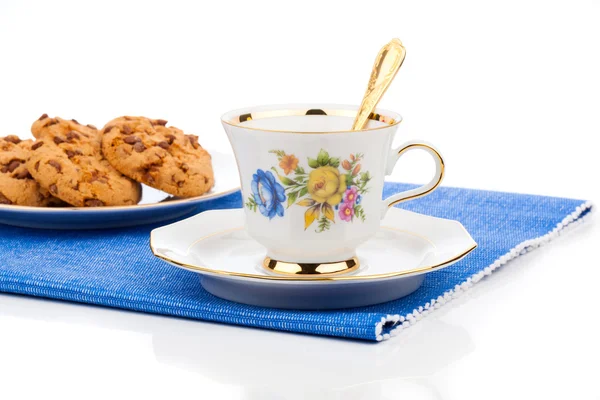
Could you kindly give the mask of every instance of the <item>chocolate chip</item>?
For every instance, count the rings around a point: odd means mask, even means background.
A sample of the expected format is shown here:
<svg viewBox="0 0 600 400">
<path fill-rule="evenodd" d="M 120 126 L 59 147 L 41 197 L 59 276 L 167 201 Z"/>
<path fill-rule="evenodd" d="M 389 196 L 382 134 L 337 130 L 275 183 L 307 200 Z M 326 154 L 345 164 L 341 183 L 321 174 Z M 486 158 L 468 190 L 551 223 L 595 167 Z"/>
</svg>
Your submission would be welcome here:
<svg viewBox="0 0 600 400">
<path fill-rule="evenodd" d="M 179 188 L 183 187 L 184 183 L 184 181 L 179 181 L 178 180 L 177 185 Z"/>
<path fill-rule="evenodd" d="M 99 171 L 95 170 L 92 173 L 92 175 L 89 181 L 91 183 L 95 181 L 106 184 L 107 183 L 107 179 L 104 175 L 100 175 Z"/>
<path fill-rule="evenodd" d="M 185 163 L 183 163 L 180 165 L 180 169 L 184 172 L 187 172 L 189 170 L 189 166 Z"/>
<path fill-rule="evenodd" d="M 63 171 L 61 166 L 60 163 L 54 160 L 49 160 L 47 163 L 52 166 L 59 172 Z"/>
<path fill-rule="evenodd" d="M 1 193 L 0 194 L 0 204 L 5 204 L 9 205 L 13 203 L 6 197 Z"/>
<path fill-rule="evenodd" d="M 7 166 L 3 166 L 0 170 L 1 173 L 6 173 L 8 172 L 8 168 Z"/>
<path fill-rule="evenodd" d="M 146 168 L 146 172 L 143 174 L 142 179 L 147 184 L 151 185 L 155 183 L 155 180 L 152 174 L 153 172 L 155 173 L 159 171 L 158 167 L 153 165 L 152 167 Z"/>
<path fill-rule="evenodd" d="M 208 178 L 206 177 L 204 177 L 204 183 L 207 184 L 208 184 Z"/>
<path fill-rule="evenodd" d="M 105 127 L 104 128 L 104 132 L 105 134 L 111 131 L 114 127 L 115 126 L 107 126 Z"/>
<path fill-rule="evenodd" d="M 66 137 L 68 141 L 72 141 L 74 139 L 80 139 L 80 135 L 76 132 L 75 131 L 71 131 L 67 133 Z"/>
<path fill-rule="evenodd" d="M 168 149 L 170 145 L 169 144 L 169 143 L 165 141 L 161 141 L 156 145 L 164 149 Z"/>
<path fill-rule="evenodd" d="M 132 129 L 127 125 L 124 125 L 122 128 L 122 133 L 128 135 L 132 133 Z"/>
<path fill-rule="evenodd" d="M 198 137 L 194 135 L 185 135 L 187 136 L 189 140 L 191 145 L 192 145 L 194 149 L 197 149 L 199 146 L 198 141 Z"/>
<path fill-rule="evenodd" d="M 71 121 L 77 124 L 79 124 L 79 122 L 75 119 L 71 119 Z"/>
<path fill-rule="evenodd" d="M 12 160 L 7 166 L 7 171 L 11 173 L 20 165 L 21 165 L 22 161 L 18 160 Z"/>
<path fill-rule="evenodd" d="M 57 145 L 62 143 L 66 141 L 60 137 L 56 136 L 53 140 L 56 145 L 57 143 Z"/>
<path fill-rule="evenodd" d="M 50 122 L 46 124 L 46 126 L 50 126 L 56 124 L 60 123 L 59 122 L 59 120 L 57 119 L 52 119 L 49 121 Z"/>
<path fill-rule="evenodd" d="M 19 179 L 32 179 L 32 177 L 29 172 L 25 169 L 24 169 L 20 171 L 20 172 L 13 176 L 14 178 Z"/>
<path fill-rule="evenodd" d="M 37 142 L 33 145 L 31 146 L 32 150 L 36 150 L 40 147 L 43 146 L 44 142 L 43 141 L 39 141 Z"/>
<path fill-rule="evenodd" d="M 42 120 L 46 118 L 48 118 L 48 114 L 44 113 L 38 120 Z"/>
<path fill-rule="evenodd" d="M 125 137 L 123 140 L 125 143 L 133 145 L 134 144 L 138 142 L 141 142 L 141 140 L 139 137 L 135 136 L 127 136 L 129 137 Z"/>
<path fill-rule="evenodd" d="M 154 120 L 152 124 L 154 125 L 165 126 L 168 122 L 168 121 L 161 119 L 156 119 L 158 120 Z"/>
<path fill-rule="evenodd" d="M 8 135 L 3 139 L 14 144 L 18 144 L 21 142 L 20 138 L 15 135 Z"/>
<path fill-rule="evenodd" d="M 86 126 L 92 129 L 93 129 L 97 130 L 96 126 L 95 126 L 91 124 L 87 124 Z"/>
<path fill-rule="evenodd" d="M 58 194 L 58 190 L 56 185 L 55 184 L 51 184 L 49 187 L 49 191 L 53 194 Z"/>
<path fill-rule="evenodd" d="M 170 145 L 171 144 L 175 141 L 176 137 L 175 136 L 171 134 L 166 134 L 168 135 L 165 135 L 168 140 L 168 144 Z"/>
<path fill-rule="evenodd" d="M 68 158 L 71 158 L 75 156 L 80 156 L 84 154 L 79 150 L 72 151 L 70 150 L 66 150 L 66 155 L 67 153 Z"/>
<path fill-rule="evenodd" d="M 154 177 L 149 173 L 151 172 L 146 172 L 143 176 L 143 181 L 149 184 L 153 184 L 155 182 Z"/>
<path fill-rule="evenodd" d="M 97 207 L 104 206 L 104 203 L 101 201 L 97 199 L 88 199 L 84 201 L 84 206 L 89 207 Z"/>
<path fill-rule="evenodd" d="M 76 182 L 75 186 L 72 188 L 77 191 L 79 190 L 79 187 L 80 183 L 78 182 Z"/>
<path fill-rule="evenodd" d="M 143 152 L 146 148 L 142 142 L 136 142 L 133 146 L 133 148 L 136 152 L 140 153 Z"/>
<path fill-rule="evenodd" d="M 39 172 L 39 167 L 40 161 L 37 161 L 34 166 L 35 170 Z"/>
</svg>

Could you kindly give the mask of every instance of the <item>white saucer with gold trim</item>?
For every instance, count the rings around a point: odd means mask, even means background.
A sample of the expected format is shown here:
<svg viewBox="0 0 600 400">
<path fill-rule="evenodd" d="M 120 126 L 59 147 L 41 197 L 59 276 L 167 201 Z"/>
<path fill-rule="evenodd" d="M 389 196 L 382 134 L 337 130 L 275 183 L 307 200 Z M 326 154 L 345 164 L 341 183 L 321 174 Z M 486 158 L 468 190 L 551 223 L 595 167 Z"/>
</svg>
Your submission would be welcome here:
<svg viewBox="0 0 600 400">
<path fill-rule="evenodd" d="M 250 237 L 245 230 L 245 218 L 243 209 L 235 209 L 207 211 L 179 222 L 156 229 L 151 232 L 150 245 L 154 255 L 171 264 L 200 274 L 203 288 L 214 295 L 231 301 L 260 306 L 293 309 L 332 309 L 365 306 L 394 300 L 407 295 L 418 289 L 428 273 L 448 266 L 458 261 L 475 249 L 477 245 L 463 226 L 457 221 L 441 219 L 395 208 L 389 211 L 382 221 L 381 228 L 374 237 L 358 248 L 357 255 L 361 266 L 343 274 L 299 275 L 274 273 L 265 263 L 266 249 Z"/>
</svg>

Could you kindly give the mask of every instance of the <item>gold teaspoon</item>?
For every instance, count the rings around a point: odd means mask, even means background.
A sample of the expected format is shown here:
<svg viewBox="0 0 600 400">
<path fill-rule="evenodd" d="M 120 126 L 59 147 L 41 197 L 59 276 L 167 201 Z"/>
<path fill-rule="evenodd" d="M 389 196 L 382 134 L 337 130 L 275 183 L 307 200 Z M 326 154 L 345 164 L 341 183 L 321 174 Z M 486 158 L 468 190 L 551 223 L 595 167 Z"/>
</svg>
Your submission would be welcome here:
<svg viewBox="0 0 600 400">
<path fill-rule="evenodd" d="M 376 58 L 371 74 L 367 89 L 353 124 L 352 130 L 360 130 L 365 128 L 371 114 L 390 85 L 405 59 L 406 51 L 399 39 L 394 38 L 380 50 Z"/>
</svg>

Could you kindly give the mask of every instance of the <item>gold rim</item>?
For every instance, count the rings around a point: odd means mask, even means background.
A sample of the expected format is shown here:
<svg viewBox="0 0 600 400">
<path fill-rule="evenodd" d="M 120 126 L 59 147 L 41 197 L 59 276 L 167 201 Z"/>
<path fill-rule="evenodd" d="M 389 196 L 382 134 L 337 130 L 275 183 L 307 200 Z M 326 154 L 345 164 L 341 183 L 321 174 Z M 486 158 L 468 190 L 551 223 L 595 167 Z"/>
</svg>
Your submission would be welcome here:
<svg viewBox="0 0 600 400">
<path fill-rule="evenodd" d="M 444 177 L 445 173 L 445 165 L 443 159 L 437 150 L 430 146 L 425 144 L 420 143 L 416 143 L 407 146 L 403 148 L 398 151 L 398 157 L 404 153 L 412 148 L 426 148 L 430 150 L 435 154 L 439 161 L 441 166 L 441 170 L 439 178 L 434 186 L 424 192 L 420 193 L 393 201 L 388 204 L 388 209 L 400 203 L 422 197 L 427 195 L 434 191 L 441 183 Z"/>
<path fill-rule="evenodd" d="M 298 108 L 258 111 L 241 113 L 231 117 L 228 116 L 231 112 L 224 115 L 221 119 L 224 124 L 254 131 L 271 132 L 297 134 L 330 134 L 356 132 L 364 132 L 381 130 L 395 126 L 401 123 L 403 119 L 398 114 L 396 118 L 374 112 L 369 115 L 369 120 L 381 122 L 387 125 L 371 128 L 366 128 L 359 130 L 319 131 L 300 131 L 264 129 L 242 125 L 244 122 L 284 116 L 301 116 L 312 115 L 341 116 L 355 118 L 357 110 L 350 109 L 320 108 L 314 108 L 305 107 Z M 381 110 L 389 114 L 390 112 Z"/>
<path fill-rule="evenodd" d="M 158 254 L 153 245 L 153 232 L 150 233 L 150 248 L 154 256 L 167 262 L 183 268 L 197 272 L 204 272 L 213 275 L 229 276 L 254 279 L 265 280 L 294 281 L 339 281 L 362 280 L 372 280 L 389 278 L 428 272 L 444 266 L 444 265 L 455 262 L 463 258 L 476 249 L 478 245 L 474 244 L 472 247 L 455 257 L 430 266 L 422 267 L 409 270 L 382 274 L 359 276 L 326 276 L 318 277 L 302 275 L 283 276 L 259 275 L 210 269 L 208 268 L 189 264 L 176 261 L 165 256 Z M 216 235 L 212 234 L 201 239 L 201 240 Z M 461 226 L 464 232 L 468 234 L 468 232 Z"/>
<path fill-rule="evenodd" d="M 342 261 L 337 262 L 315 263 L 299 263 L 280 261 L 266 257 L 263 261 L 263 268 L 271 272 L 283 275 L 292 276 L 312 276 L 316 277 L 331 276 L 349 273 L 359 269 L 360 263 L 357 257 Z"/>
</svg>

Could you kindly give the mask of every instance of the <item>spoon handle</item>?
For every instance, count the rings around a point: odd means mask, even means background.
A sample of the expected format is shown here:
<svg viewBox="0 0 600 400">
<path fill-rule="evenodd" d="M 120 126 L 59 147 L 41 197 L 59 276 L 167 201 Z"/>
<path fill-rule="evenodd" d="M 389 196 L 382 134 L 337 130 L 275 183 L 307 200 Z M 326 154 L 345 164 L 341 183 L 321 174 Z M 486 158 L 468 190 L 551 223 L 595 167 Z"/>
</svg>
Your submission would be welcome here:
<svg viewBox="0 0 600 400">
<path fill-rule="evenodd" d="M 397 73 L 403 62 L 406 54 L 406 51 L 400 40 L 395 38 L 383 47 L 378 54 L 374 63 L 368 86 L 353 124 L 352 130 L 362 130 L 366 125 L 370 116 Z"/>
</svg>

